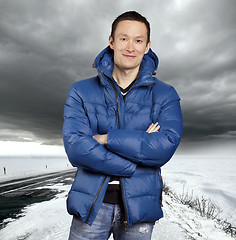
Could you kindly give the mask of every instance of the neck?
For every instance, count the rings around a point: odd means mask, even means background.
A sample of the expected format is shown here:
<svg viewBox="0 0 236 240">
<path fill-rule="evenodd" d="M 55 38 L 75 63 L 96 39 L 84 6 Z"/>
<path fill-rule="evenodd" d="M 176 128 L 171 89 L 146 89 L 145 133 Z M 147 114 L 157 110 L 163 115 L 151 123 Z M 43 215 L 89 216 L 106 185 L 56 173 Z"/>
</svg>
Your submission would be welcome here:
<svg viewBox="0 0 236 240">
<path fill-rule="evenodd" d="M 112 76 L 114 79 L 118 84 L 118 85 L 124 89 L 130 85 L 136 78 L 138 74 L 139 70 L 139 65 L 137 68 L 133 69 L 121 69 L 116 65 L 114 64 Z"/>
</svg>

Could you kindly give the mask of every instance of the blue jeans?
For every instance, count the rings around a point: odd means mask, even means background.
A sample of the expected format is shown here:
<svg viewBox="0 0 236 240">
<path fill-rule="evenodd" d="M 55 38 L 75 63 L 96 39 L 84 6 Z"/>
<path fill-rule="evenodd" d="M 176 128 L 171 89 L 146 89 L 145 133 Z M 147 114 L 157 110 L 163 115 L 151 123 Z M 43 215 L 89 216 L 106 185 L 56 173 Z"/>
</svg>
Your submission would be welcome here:
<svg viewBox="0 0 236 240">
<path fill-rule="evenodd" d="M 105 240 L 109 238 L 112 232 L 114 240 L 150 240 L 153 230 L 154 222 L 150 223 L 141 223 L 135 224 L 127 229 L 125 229 L 124 219 L 125 217 L 124 210 L 118 205 L 103 203 L 97 215 L 95 220 L 91 227 L 87 224 L 82 222 L 79 218 L 74 216 L 72 222 L 69 236 L 69 240 L 89 240 L 93 239 L 100 240 Z"/>
</svg>

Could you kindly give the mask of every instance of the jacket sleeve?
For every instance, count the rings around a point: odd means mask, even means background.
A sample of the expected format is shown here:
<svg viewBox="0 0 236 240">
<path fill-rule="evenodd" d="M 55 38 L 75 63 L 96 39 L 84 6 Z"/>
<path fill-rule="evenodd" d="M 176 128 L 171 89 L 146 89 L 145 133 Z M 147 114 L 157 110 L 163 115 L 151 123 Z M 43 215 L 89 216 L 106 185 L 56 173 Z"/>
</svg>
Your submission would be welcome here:
<svg viewBox="0 0 236 240">
<path fill-rule="evenodd" d="M 92 131 L 90 127 L 90 123 L 83 106 L 83 102 L 76 90 L 75 84 L 73 84 L 68 94 L 68 97 L 65 105 L 64 112 L 63 137 L 64 144 L 66 152 L 68 156 L 69 160 L 74 167 L 82 167 L 88 169 L 92 171 L 97 172 L 104 174 L 119 176 L 131 176 L 134 172 L 136 168 L 136 164 L 129 160 L 110 151 L 103 145 L 97 142 L 92 136 Z"/>
<path fill-rule="evenodd" d="M 170 159 L 174 153 L 180 141 L 182 134 L 183 127 L 181 110 L 179 100 L 180 100 L 178 95 L 173 87 L 171 87 L 170 91 L 169 91 L 165 100 L 162 104 L 161 110 L 157 120 L 159 122 L 160 128 L 159 132 L 152 133 L 148 133 L 144 131 L 121 129 L 115 129 L 109 130 L 108 135 L 107 145 L 109 150 L 127 158 L 141 165 L 154 166 L 160 167 L 166 163 Z"/>
</svg>

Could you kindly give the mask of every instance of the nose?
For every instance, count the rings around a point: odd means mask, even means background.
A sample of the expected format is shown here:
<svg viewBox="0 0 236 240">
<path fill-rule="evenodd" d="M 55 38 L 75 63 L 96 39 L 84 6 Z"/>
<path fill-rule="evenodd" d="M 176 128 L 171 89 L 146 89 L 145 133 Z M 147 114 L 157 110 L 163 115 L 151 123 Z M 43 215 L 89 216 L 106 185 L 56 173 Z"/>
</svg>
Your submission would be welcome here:
<svg viewBox="0 0 236 240">
<path fill-rule="evenodd" d="M 134 50 L 133 42 L 132 41 L 128 41 L 126 46 L 126 50 L 129 52 L 133 52 Z"/>
</svg>

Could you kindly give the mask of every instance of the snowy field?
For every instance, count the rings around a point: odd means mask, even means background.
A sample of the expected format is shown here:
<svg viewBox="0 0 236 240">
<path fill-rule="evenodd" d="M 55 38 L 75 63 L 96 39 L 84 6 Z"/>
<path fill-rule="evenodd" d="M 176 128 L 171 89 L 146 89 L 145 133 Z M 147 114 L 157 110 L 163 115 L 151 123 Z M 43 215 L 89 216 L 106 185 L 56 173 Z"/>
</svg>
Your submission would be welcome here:
<svg viewBox="0 0 236 240">
<path fill-rule="evenodd" d="M 72 168 L 72 167 L 67 158 L 67 157 L 62 155 L 62 156 L 53 157 L 51 156 L 0 156 L 0 182 L 2 181 L 6 181 L 14 179 L 23 178 L 39 175 L 55 172 L 62 170 L 68 170 Z M 4 166 L 6 170 L 6 172 L 8 174 L 4 174 Z"/>
<path fill-rule="evenodd" d="M 49 201 L 34 204 L 25 208 L 23 212 L 24 216 L 16 220 L 12 220 L 7 226 L 0 231 L 1 240 L 14 240 L 18 239 L 39 240 L 64 240 L 68 239 L 69 227 L 70 229 L 71 216 L 67 214 L 65 204 L 66 194 L 71 186 L 59 184 L 52 186 L 46 186 L 64 192 L 57 194 L 55 198 Z M 165 217 L 155 224 L 152 240 L 183 240 L 187 239 L 206 240 L 230 240 L 234 238 L 228 236 L 222 231 L 216 228 L 216 222 L 201 217 L 195 212 L 182 205 L 171 202 L 173 201 L 167 196 L 165 196 L 164 205 L 164 209 Z M 113 240 L 112 235 L 109 240 Z"/>
<path fill-rule="evenodd" d="M 175 155 L 162 169 L 163 180 L 168 184 L 173 191 L 180 194 L 184 191 L 199 197 L 203 196 L 212 200 L 215 204 L 219 206 L 222 211 L 220 215 L 221 218 L 227 220 L 235 226 L 236 224 L 236 157 L 228 156 L 217 156 L 185 155 Z"/>
<path fill-rule="evenodd" d="M 5 179 L 13 177 L 17 178 L 20 175 L 31 174 L 35 174 L 41 172 L 51 171 L 63 169 L 68 168 L 71 166 L 66 156 L 61 155 L 63 156 L 50 157 L 52 156 L 42 156 L 44 157 L 36 156 L 0 156 L 0 181 L 4 181 L 2 180 Z M 4 166 L 6 170 L 7 175 L 4 175 Z"/>
<path fill-rule="evenodd" d="M 236 179 L 235 168 L 236 163 L 235 158 L 230 158 L 224 159 L 215 157 L 205 156 L 206 157 L 179 155 L 177 154 L 162 170 L 163 178 L 174 191 L 182 193 L 183 187 L 187 190 L 194 191 L 194 195 L 200 196 L 204 195 L 210 198 L 219 204 L 222 209 L 222 216 L 232 221 L 235 226 L 235 203 L 236 196 L 234 183 Z M 0 230 L 0 240 L 6 240 L 24 239 L 33 240 L 64 240 L 68 238 L 71 216 L 67 214 L 65 205 L 66 195 L 70 188 L 68 185 L 58 184 L 52 186 L 49 184 L 46 188 L 52 188 L 61 191 L 55 198 L 49 201 L 33 204 L 23 209 L 23 216 L 15 220 L 12 219 L 4 228 Z M 164 211 L 165 217 L 155 224 L 152 240 L 162 239 L 175 240 L 193 239 L 200 240 L 204 239 L 213 240 L 229 240 L 233 238 L 223 232 L 214 220 L 210 220 L 199 216 L 199 214 L 185 206 L 173 202 L 169 196 L 164 195 Z M 27 158 L 23 159 L 17 158 L 11 158 L 11 163 L 7 162 L 9 171 L 7 177 L 1 174 L 0 182 L 7 178 L 21 176 L 25 174 L 35 174 L 69 167 L 65 158 L 57 159 L 42 159 L 33 157 L 33 159 Z M 23 168 L 31 162 L 34 168 Z M 11 166 L 18 166 L 18 170 L 10 167 Z M 1 157 L 1 168 L 3 162 Z M 111 235 L 109 240 L 113 239 Z"/>
</svg>

